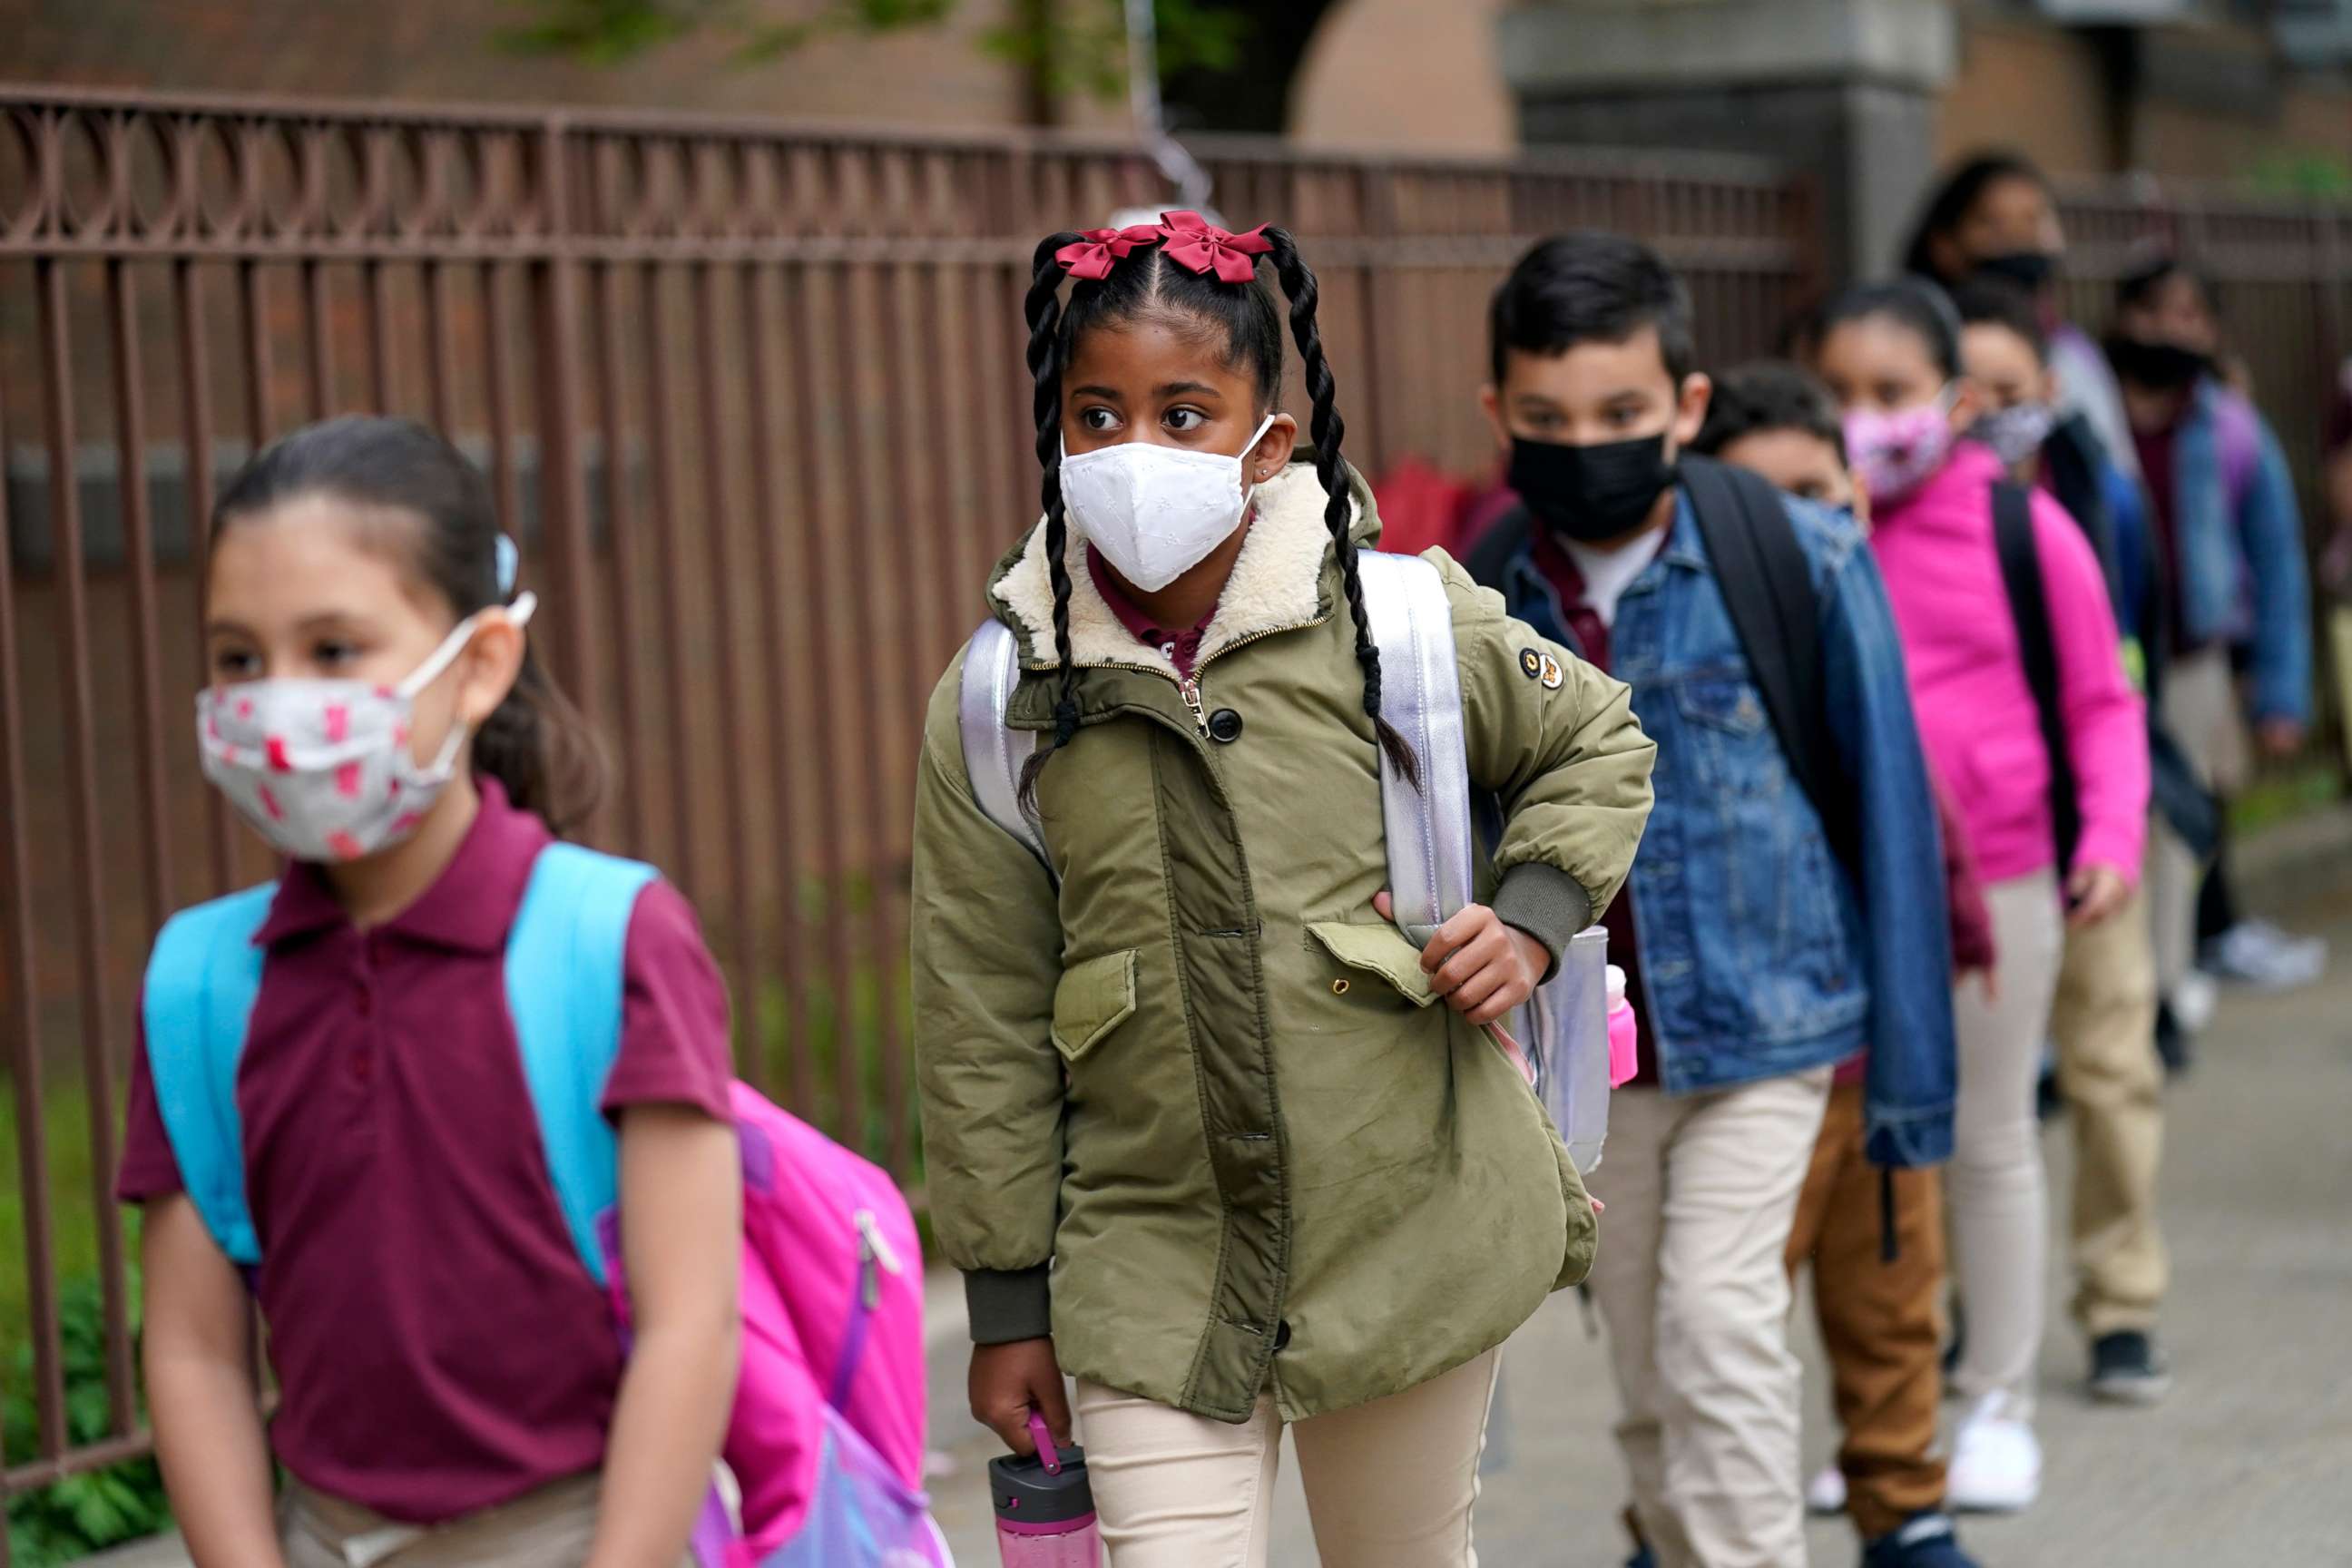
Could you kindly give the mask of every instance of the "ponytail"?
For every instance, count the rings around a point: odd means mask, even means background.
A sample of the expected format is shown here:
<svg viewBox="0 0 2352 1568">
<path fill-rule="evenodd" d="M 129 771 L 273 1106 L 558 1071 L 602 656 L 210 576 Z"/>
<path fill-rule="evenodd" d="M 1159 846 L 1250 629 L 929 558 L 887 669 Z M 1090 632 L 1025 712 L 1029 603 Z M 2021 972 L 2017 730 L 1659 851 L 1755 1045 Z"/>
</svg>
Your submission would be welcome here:
<svg viewBox="0 0 2352 1568">
<path fill-rule="evenodd" d="M 559 837 L 568 837 L 585 826 L 602 801 L 608 769 L 604 750 L 586 718 L 545 670 L 534 650 L 526 643 L 520 670 L 509 692 L 480 727 L 473 742 L 472 763 L 476 774 L 498 780 L 514 806 L 537 814 Z"/>
<path fill-rule="evenodd" d="M 1380 655 L 1371 637 L 1360 577 L 1358 549 L 1353 537 L 1349 472 L 1339 453 L 1345 425 L 1336 406 L 1336 384 L 1320 341 L 1316 317 L 1318 291 L 1316 277 L 1299 256 L 1294 238 L 1286 229 L 1269 226 L 1265 232 L 1278 280 L 1290 305 L 1290 322 L 1311 404 L 1310 430 L 1318 479 L 1327 492 L 1326 521 L 1341 571 L 1345 595 L 1355 629 L 1355 656 L 1362 672 L 1362 710 L 1372 722 L 1379 743 L 1393 768 L 1418 791 L 1419 771 L 1412 750 L 1382 715 L 1382 673 Z"/>
<path fill-rule="evenodd" d="M 1064 347 L 1059 338 L 1061 313 L 1058 292 L 1062 271 L 1055 257 L 1060 248 L 1081 240 L 1080 235 L 1064 232 L 1046 237 L 1034 251 L 1032 282 L 1024 309 L 1030 333 L 1025 357 L 1034 383 L 1035 453 L 1041 467 L 1041 493 L 1046 563 L 1053 597 L 1053 628 L 1059 671 L 1051 744 L 1034 751 L 1023 767 L 1018 787 L 1018 799 L 1024 809 L 1034 809 L 1037 780 L 1049 755 L 1074 741 L 1079 726 L 1078 679 L 1069 633 L 1069 603 L 1073 586 L 1066 563 L 1067 532 L 1066 508 L 1060 487 L 1060 375 Z"/>
</svg>

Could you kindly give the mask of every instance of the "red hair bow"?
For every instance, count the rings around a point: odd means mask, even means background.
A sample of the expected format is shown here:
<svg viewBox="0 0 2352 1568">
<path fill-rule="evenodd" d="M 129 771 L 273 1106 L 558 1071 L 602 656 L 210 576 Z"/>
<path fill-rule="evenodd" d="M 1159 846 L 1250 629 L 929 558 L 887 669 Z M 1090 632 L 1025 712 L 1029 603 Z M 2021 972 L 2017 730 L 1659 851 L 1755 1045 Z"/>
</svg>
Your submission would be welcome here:
<svg viewBox="0 0 2352 1568">
<path fill-rule="evenodd" d="M 1165 238 L 1168 258 L 1202 275 L 1213 270 L 1219 280 L 1236 284 L 1248 283 L 1255 278 L 1255 257 L 1271 252 L 1273 246 L 1263 235 L 1264 224 L 1238 235 L 1209 223 L 1196 211 L 1166 211 L 1157 232 Z"/>
<path fill-rule="evenodd" d="M 1158 243 L 1163 235 L 1160 226 L 1143 225 L 1118 230 L 1104 228 L 1082 232 L 1080 239 L 1055 251 L 1055 261 L 1073 277 L 1084 280 L 1099 280 L 1108 278 L 1115 262 L 1124 258 L 1136 248 Z"/>
</svg>

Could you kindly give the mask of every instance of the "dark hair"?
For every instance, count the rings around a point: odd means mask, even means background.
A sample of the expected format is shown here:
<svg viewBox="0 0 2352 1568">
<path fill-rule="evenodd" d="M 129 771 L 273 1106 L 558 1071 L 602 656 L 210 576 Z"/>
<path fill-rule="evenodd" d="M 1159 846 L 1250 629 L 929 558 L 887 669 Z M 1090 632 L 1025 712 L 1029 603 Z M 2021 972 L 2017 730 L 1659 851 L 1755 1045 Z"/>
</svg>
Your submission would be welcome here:
<svg viewBox="0 0 2352 1568">
<path fill-rule="evenodd" d="M 2020 285 L 1998 278 L 1985 277 L 1972 279 L 1951 291 L 1951 300 L 1964 326 L 1990 325 L 2007 330 L 2025 341 L 2046 365 L 2049 353 L 2048 335 L 2033 296 Z"/>
<path fill-rule="evenodd" d="M 1236 285 L 1170 260 L 1160 245 L 1138 249 L 1117 262 L 1106 279 L 1077 282 L 1065 309 L 1058 299 L 1064 274 L 1055 253 L 1085 237 L 1066 231 L 1046 237 L 1036 247 L 1024 313 L 1030 331 L 1026 358 L 1034 381 L 1034 407 L 1059 681 L 1050 746 L 1032 754 L 1019 784 L 1024 803 L 1034 800 L 1036 779 L 1053 752 L 1070 743 L 1079 728 L 1078 679 L 1068 632 L 1067 521 L 1060 487 L 1061 374 L 1083 334 L 1099 325 L 1149 318 L 1170 321 L 1220 342 L 1228 367 L 1248 367 L 1262 406 L 1271 406 L 1280 390 L 1283 366 L 1281 319 L 1273 295 L 1258 278 Z M 1365 610 L 1353 527 L 1349 470 L 1339 455 L 1345 425 L 1336 407 L 1336 388 L 1316 323 L 1318 286 L 1287 230 L 1268 225 L 1262 232 L 1273 247 L 1266 257 L 1285 295 L 1311 405 L 1310 433 L 1317 472 L 1328 497 L 1326 516 L 1355 630 L 1355 655 L 1362 672 L 1362 706 L 1390 762 L 1418 786 L 1418 771 L 1403 739 L 1381 716 L 1381 668 Z"/>
<path fill-rule="evenodd" d="M 1645 326 L 1655 327 L 1666 371 L 1677 385 L 1695 369 L 1692 303 L 1685 282 L 1651 247 L 1633 239 L 1601 231 L 1575 231 L 1539 241 L 1520 260 L 1494 294 L 1490 309 L 1490 351 L 1494 383 L 1502 384 L 1510 350 L 1555 356 L 1583 343 L 1622 343 Z"/>
<path fill-rule="evenodd" d="M 1932 191 L 1907 242 L 1903 265 L 1906 271 L 1950 285 L 1961 279 L 1943 276 L 1935 264 L 1933 241 L 1951 236 L 1968 217 L 1990 186 L 2005 180 L 2023 180 L 2050 193 L 2050 183 L 2038 166 L 2021 153 L 2008 151 L 1987 151 L 1975 153 L 1952 169 Z"/>
<path fill-rule="evenodd" d="M 1867 320 L 1887 319 L 1917 333 L 1933 361 L 1948 378 L 1961 375 L 1960 321 L 1948 296 L 1938 286 L 1923 278 L 1913 277 L 1880 283 L 1854 286 L 1834 298 L 1823 310 L 1819 326 L 1819 342 L 1823 344 L 1842 326 Z"/>
<path fill-rule="evenodd" d="M 1797 431 L 1830 444 L 1842 465 L 1847 461 L 1842 421 L 1836 402 L 1825 385 L 1798 364 L 1782 361 L 1766 361 L 1741 366 L 1717 377 L 1706 419 L 1690 449 L 1711 458 L 1745 437 L 1759 433 Z"/>
<path fill-rule="evenodd" d="M 2220 291 L 2209 274 L 2197 263 L 2172 251 L 2158 251 L 2143 258 L 2117 280 L 2115 304 L 2119 310 L 2150 306 L 2165 284 L 2177 278 L 2189 281 L 2199 291 L 2209 312 L 2218 316 L 2221 305 Z"/>
<path fill-rule="evenodd" d="M 232 480 L 214 510 L 214 544 L 233 526 L 304 496 L 323 495 L 395 515 L 396 551 L 406 567 L 443 598 L 457 620 L 512 598 L 499 579 L 501 533 L 483 476 L 446 438 L 413 420 L 349 416 L 309 426 L 271 443 Z M 560 836 L 580 827 L 597 807 L 604 784 L 604 754 L 583 716 L 553 682 L 527 644 L 515 685 L 473 738 L 474 771 L 499 780 L 516 806 L 535 812 Z"/>
</svg>

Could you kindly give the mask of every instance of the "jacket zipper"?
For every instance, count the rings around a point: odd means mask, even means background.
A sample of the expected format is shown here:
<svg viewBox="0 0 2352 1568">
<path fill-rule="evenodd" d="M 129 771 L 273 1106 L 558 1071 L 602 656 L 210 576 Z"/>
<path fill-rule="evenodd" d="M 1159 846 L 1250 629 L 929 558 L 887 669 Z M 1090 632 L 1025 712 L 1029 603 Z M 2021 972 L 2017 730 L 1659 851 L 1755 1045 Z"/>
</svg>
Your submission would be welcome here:
<svg viewBox="0 0 2352 1568">
<path fill-rule="evenodd" d="M 1209 664 L 1233 651 L 1265 638 L 1318 626 L 1329 616 L 1321 615 L 1312 620 L 1254 632 L 1223 645 L 1199 663 L 1190 677 L 1175 675 L 1170 667 L 1114 660 L 1079 667 L 1086 668 L 1116 669 L 1159 676 L 1172 680 L 1201 736 L 1209 738 L 1208 720 L 1201 677 Z"/>
</svg>

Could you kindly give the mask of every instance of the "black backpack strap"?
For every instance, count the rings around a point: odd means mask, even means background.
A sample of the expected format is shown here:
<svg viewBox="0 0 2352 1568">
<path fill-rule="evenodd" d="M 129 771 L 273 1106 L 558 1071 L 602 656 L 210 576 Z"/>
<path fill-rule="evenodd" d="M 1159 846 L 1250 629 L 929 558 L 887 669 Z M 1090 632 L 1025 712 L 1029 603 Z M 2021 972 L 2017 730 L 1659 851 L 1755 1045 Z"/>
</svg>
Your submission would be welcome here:
<svg viewBox="0 0 2352 1568">
<path fill-rule="evenodd" d="M 2061 881 L 2072 866 L 2081 830 L 2080 806 L 2063 714 L 2058 663 L 2032 523 L 2030 492 L 2004 480 L 1993 486 L 1994 535 L 2000 568 L 2049 763 L 2051 807 Z"/>
<path fill-rule="evenodd" d="M 1525 548 L 1532 533 L 1532 516 L 1522 503 L 1497 517 L 1471 545 L 1463 565 L 1478 584 L 1502 592 L 1506 587 L 1505 578 L 1513 560 Z"/>
<path fill-rule="evenodd" d="M 1858 858 L 1858 827 L 1850 781 L 1828 725 L 1819 642 L 1820 607 L 1808 563 L 1778 490 L 1752 471 L 1686 455 L 1679 468 L 1728 614 L 1792 774 L 1813 805 L 1837 853 L 1851 868 Z"/>
</svg>

